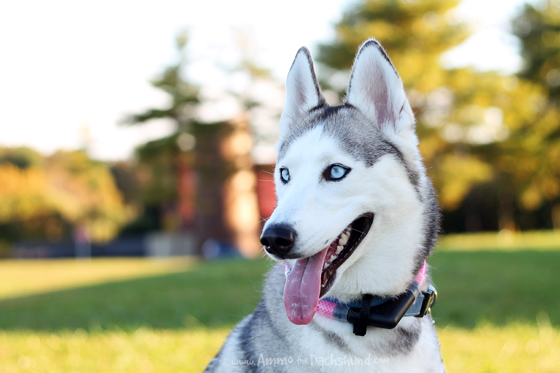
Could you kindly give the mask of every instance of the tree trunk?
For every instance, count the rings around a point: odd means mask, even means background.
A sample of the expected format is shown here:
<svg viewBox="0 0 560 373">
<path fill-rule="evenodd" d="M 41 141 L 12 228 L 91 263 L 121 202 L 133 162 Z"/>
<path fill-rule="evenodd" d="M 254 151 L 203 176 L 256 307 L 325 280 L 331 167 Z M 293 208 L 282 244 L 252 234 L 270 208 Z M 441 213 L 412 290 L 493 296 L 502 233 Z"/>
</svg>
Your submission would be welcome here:
<svg viewBox="0 0 560 373">
<path fill-rule="evenodd" d="M 560 230 L 560 201 L 554 201 L 556 202 L 552 202 L 551 215 L 552 219 L 553 227 L 556 230 Z"/>
<path fill-rule="evenodd" d="M 505 230 L 514 231 L 516 230 L 516 226 L 514 214 L 515 208 L 514 202 L 513 195 L 510 191 L 504 188 L 504 189 L 499 190 L 497 195 L 498 199 L 499 207 L 499 230 Z"/>
</svg>

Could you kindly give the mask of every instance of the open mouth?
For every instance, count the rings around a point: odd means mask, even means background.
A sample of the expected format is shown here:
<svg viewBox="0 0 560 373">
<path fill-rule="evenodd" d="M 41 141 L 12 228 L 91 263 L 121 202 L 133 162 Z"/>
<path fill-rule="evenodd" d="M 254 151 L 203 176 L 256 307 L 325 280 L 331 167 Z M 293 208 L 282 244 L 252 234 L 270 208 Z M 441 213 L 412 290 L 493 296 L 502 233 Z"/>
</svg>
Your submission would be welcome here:
<svg viewBox="0 0 560 373">
<path fill-rule="evenodd" d="M 287 273 L 283 296 L 287 315 L 291 322 L 298 325 L 304 325 L 309 323 L 315 314 L 320 296 L 324 296 L 333 284 L 336 276 L 336 271 L 352 254 L 367 234 L 372 224 L 374 215 L 367 212 L 359 217 L 346 227 L 330 245 L 314 255 L 310 257 L 298 259 L 292 268 Z"/>
<path fill-rule="evenodd" d="M 332 286 L 336 277 L 336 271 L 352 254 L 367 234 L 373 222 L 373 213 L 367 213 L 362 215 L 352 222 L 330 245 L 326 254 L 321 275 L 321 286 L 320 297 L 324 296 Z"/>
</svg>

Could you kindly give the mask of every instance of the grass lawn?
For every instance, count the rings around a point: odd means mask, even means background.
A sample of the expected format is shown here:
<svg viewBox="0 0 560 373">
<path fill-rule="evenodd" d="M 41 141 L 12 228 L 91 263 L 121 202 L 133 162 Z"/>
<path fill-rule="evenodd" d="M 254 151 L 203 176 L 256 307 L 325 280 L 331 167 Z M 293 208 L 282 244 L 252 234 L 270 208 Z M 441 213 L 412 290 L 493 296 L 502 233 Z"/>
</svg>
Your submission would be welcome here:
<svg viewBox="0 0 560 373">
<path fill-rule="evenodd" d="M 20 260 L 0 261 L 0 299 L 5 299 L 11 297 L 19 297 L 32 294 L 77 287 L 77 286 L 137 277 L 143 277 L 155 274 L 168 273 L 174 271 L 183 271 L 195 261 L 191 259 L 169 259 L 147 260 L 143 258 L 112 258 L 110 259 L 96 259 L 92 261 L 86 259 L 34 260 Z"/>
<path fill-rule="evenodd" d="M 219 348 L 232 326 L 253 309 L 260 297 L 263 275 L 270 266 L 270 261 L 229 261 L 204 263 L 192 261 L 156 261 L 140 259 L 95 259 L 90 262 L 70 260 L 36 261 L 0 261 L 0 372 L 200 372 Z M 433 312 L 442 345 L 442 351 L 448 372 L 557 372 L 560 365 L 560 299 L 556 288 L 560 280 L 560 249 L 554 238 L 534 249 L 512 245 L 504 247 L 497 245 L 493 250 L 477 250 L 471 242 L 477 239 L 481 246 L 493 237 L 452 236 L 429 260 L 440 298 Z M 461 241 L 470 246 L 461 251 Z"/>
</svg>

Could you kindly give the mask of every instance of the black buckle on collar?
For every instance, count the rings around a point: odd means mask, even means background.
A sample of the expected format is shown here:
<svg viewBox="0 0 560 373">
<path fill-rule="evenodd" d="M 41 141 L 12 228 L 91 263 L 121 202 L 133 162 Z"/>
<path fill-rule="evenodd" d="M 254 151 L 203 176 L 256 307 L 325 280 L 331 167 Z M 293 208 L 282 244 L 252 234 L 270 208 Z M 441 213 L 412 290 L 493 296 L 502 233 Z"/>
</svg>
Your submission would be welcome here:
<svg viewBox="0 0 560 373">
<path fill-rule="evenodd" d="M 366 297 L 372 295 L 364 295 L 364 300 L 361 308 L 350 308 L 347 315 L 347 321 L 354 325 L 354 335 L 364 336 L 366 332 L 367 326 L 372 326 L 385 329 L 391 329 L 395 328 L 410 307 L 413 303 L 415 299 L 414 293 L 408 289 L 407 291 L 392 299 L 378 306 L 370 308 L 371 300 L 367 301 Z"/>
<path fill-rule="evenodd" d="M 422 291 L 423 296 L 424 296 L 422 305 L 418 316 L 415 317 L 422 317 L 429 313 L 431 311 L 431 307 L 437 302 L 437 292 L 434 288 L 430 287 L 427 291 Z"/>
<path fill-rule="evenodd" d="M 359 317 L 353 325 L 353 334 L 360 336 L 365 336 L 367 329 L 370 314 L 371 310 L 371 304 L 373 299 L 373 295 L 369 294 L 365 294 L 362 299 L 362 305 L 360 311 Z"/>
</svg>

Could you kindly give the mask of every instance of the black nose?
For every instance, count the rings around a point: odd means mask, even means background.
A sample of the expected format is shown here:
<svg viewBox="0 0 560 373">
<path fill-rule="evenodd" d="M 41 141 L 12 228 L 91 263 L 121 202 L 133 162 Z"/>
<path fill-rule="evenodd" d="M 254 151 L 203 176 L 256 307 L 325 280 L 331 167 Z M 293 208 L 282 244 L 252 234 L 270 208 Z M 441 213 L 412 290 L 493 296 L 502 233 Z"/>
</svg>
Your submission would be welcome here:
<svg viewBox="0 0 560 373">
<path fill-rule="evenodd" d="M 290 251 L 293 247 L 296 239 L 296 232 L 289 224 L 273 224 L 266 228 L 261 236 L 261 242 L 269 253 L 273 254 L 283 259 L 285 259 Z"/>
</svg>

